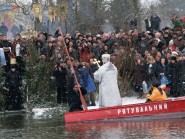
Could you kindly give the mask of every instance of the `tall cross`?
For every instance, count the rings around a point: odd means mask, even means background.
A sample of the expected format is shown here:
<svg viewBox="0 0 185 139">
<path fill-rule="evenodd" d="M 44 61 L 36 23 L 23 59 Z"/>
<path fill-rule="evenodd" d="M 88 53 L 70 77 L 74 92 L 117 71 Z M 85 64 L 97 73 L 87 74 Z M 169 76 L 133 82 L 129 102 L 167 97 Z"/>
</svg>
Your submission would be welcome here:
<svg viewBox="0 0 185 139">
<path fill-rule="evenodd" d="M 100 61 L 96 59 L 95 58 L 93 63 L 96 64 L 100 69 L 100 64 L 99 66 Z"/>
</svg>

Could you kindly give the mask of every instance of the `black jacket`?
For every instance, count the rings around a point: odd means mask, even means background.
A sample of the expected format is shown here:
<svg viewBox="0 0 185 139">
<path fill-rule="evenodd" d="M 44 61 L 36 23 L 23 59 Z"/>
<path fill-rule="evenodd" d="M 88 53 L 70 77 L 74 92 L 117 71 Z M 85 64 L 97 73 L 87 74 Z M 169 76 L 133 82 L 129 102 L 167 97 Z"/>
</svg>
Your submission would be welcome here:
<svg viewBox="0 0 185 139">
<path fill-rule="evenodd" d="M 68 99 L 69 111 L 71 112 L 79 110 L 83 110 L 82 105 L 80 98 L 80 94 L 78 90 L 78 92 L 75 92 L 72 88 L 68 93 Z M 80 87 L 83 97 L 86 93 L 87 95 L 87 93 L 86 89 L 85 89 L 81 87 L 81 89 Z"/>
<path fill-rule="evenodd" d="M 92 74 L 96 73 L 94 72 L 98 70 L 98 68 L 97 64 L 92 64 L 91 66 L 90 64 L 89 72 L 92 78 L 94 79 L 94 75 Z"/>
<path fill-rule="evenodd" d="M 21 87 L 22 85 L 22 79 L 20 74 L 19 71 L 12 72 L 14 71 L 10 70 L 7 74 L 5 80 L 5 86 L 6 88 L 17 87 Z"/>
<path fill-rule="evenodd" d="M 179 71 L 178 69 L 179 73 L 178 71 L 179 75 L 178 74 L 180 82 L 185 82 L 185 60 L 181 61 L 183 60 L 179 61 L 178 61 L 177 65 L 178 63 L 178 67 Z"/>
<path fill-rule="evenodd" d="M 57 67 L 53 74 L 53 75 L 56 79 L 56 86 L 59 87 L 66 86 L 66 82 L 68 81 L 66 81 L 67 73 L 67 69 L 65 68 L 61 68 Z"/>
<path fill-rule="evenodd" d="M 169 71 L 170 73 L 169 65 L 168 64 L 163 66 L 162 64 L 158 64 L 157 67 L 156 71 L 157 73 L 157 78 L 160 79 L 161 78 L 160 73 L 164 73 L 164 74 L 169 80 Z"/>
<path fill-rule="evenodd" d="M 172 86 L 175 90 L 177 90 L 177 86 L 179 82 L 179 67 L 177 66 L 179 66 L 177 62 L 173 63 L 169 63 L 169 67 L 170 69 L 169 74 L 169 78 L 171 82 Z"/>
</svg>

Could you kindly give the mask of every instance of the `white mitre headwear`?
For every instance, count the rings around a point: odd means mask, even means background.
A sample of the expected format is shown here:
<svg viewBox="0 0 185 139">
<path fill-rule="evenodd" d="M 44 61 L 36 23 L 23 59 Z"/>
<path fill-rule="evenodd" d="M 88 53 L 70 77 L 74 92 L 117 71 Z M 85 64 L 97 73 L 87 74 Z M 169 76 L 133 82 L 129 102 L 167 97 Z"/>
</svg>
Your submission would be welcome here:
<svg viewBox="0 0 185 139">
<path fill-rule="evenodd" d="M 105 63 L 110 62 L 110 54 L 103 54 L 102 57 L 102 62 Z"/>
</svg>

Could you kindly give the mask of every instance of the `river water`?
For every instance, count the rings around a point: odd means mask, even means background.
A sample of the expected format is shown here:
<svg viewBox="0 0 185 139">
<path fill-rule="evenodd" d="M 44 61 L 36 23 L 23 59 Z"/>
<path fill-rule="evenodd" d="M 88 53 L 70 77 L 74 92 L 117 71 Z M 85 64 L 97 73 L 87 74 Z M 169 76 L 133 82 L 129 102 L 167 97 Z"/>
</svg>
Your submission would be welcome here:
<svg viewBox="0 0 185 139">
<path fill-rule="evenodd" d="M 88 123 L 68 124 L 64 124 L 63 117 L 51 118 L 44 118 L 36 119 L 29 115 L 7 115 L 5 116 L 0 116 L 0 139 L 66 139 L 123 139 L 181 139 L 185 138 L 185 119 L 162 120 L 148 121 L 132 121 L 126 122 L 120 121 L 116 121 L 92 122 Z"/>
</svg>

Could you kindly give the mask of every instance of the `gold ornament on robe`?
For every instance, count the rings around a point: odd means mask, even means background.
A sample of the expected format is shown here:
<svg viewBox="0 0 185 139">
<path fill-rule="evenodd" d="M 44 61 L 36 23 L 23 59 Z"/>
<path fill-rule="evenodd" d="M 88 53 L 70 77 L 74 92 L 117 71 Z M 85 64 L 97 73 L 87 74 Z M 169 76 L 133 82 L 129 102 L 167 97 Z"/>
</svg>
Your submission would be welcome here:
<svg viewBox="0 0 185 139">
<path fill-rule="evenodd" d="M 57 10 L 56 12 L 56 6 L 52 5 L 48 7 L 48 14 L 50 22 L 55 21 L 57 14 L 56 15 Z"/>
<path fill-rule="evenodd" d="M 40 22 L 42 22 L 42 8 L 41 4 L 37 3 L 35 3 L 32 5 L 32 9 L 34 16 L 34 18 L 39 18 Z"/>
<path fill-rule="evenodd" d="M 32 27 L 27 27 L 27 30 L 20 33 L 22 37 L 25 37 L 29 39 L 32 37 L 37 35 L 37 31 L 34 31 L 30 28 Z"/>
</svg>

